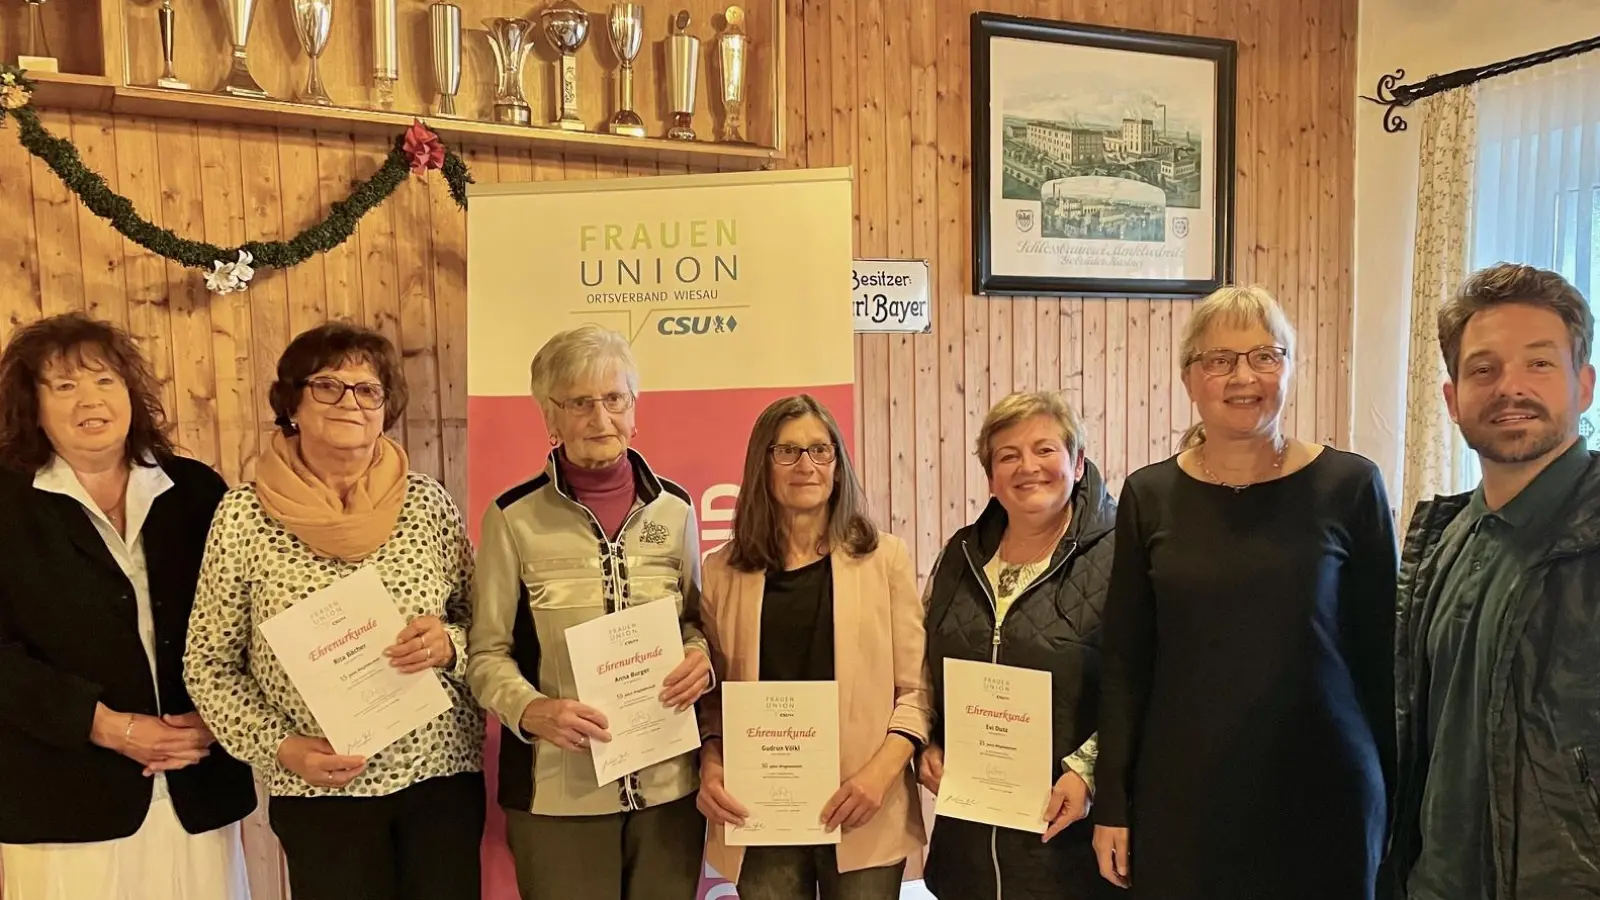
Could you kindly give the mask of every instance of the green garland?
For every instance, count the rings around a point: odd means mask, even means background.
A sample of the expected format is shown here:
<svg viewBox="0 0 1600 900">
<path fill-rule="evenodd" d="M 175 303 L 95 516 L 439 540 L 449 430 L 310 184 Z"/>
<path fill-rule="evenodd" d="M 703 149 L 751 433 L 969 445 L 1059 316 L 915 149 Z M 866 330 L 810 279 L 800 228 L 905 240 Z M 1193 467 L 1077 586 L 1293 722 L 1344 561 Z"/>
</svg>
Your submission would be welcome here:
<svg viewBox="0 0 1600 900">
<path fill-rule="evenodd" d="M 113 228 L 133 242 L 183 266 L 205 270 L 243 258 L 256 268 L 288 268 L 304 262 L 314 254 L 329 251 L 348 240 L 365 214 L 389 198 L 412 171 L 440 167 L 454 201 L 464 210 L 467 205 L 467 185 L 474 182 L 464 161 L 420 122 L 396 139 L 382 165 L 369 179 L 355 186 L 348 198 L 331 204 L 328 216 L 287 241 L 251 242 L 228 248 L 181 237 L 141 217 L 131 201 L 112 190 L 102 177 L 84 165 L 73 143 L 50 134 L 28 103 L 36 85 L 20 69 L 0 65 L 0 127 L 8 116 L 17 121 L 20 144 L 44 162 L 92 213 L 109 221 Z M 432 150 L 432 158 L 426 165 L 417 158 L 418 152 L 426 159 Z"/>
</svg>

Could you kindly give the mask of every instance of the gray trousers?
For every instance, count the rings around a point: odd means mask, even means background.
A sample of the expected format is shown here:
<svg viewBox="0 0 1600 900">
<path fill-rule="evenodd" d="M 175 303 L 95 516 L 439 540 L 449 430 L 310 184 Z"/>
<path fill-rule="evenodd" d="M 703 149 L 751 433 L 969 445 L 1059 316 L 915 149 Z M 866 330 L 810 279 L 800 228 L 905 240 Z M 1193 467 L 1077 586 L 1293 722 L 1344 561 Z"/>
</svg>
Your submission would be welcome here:
<svg viewBox="0 0 1600 900">
<path fill-rule="evenodd" d="M 737 886 L 739 900 L 824 900 L 898 900 L 906 862 L 845 873 L 839 873 L 835 845 L 798 847 L 751 847 L 746 850 Z"/>
<path fill-rule="evenodd" d="M 513 855 L 521 900 L 694 900 L 699 883 L 706 825 L 691 796 L 643 810 L 595 816 L 545 816 L 505 809 L 507 841 Z"/>
</svg>

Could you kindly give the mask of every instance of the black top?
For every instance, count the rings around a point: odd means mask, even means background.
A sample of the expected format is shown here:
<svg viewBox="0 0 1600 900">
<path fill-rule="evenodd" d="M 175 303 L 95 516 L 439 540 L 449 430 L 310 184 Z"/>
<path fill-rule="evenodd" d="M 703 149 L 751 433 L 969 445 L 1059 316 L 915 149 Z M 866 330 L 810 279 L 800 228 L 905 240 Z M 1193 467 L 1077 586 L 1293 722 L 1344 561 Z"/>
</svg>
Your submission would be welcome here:
<svg viewBox="0 0 1600 900">
<path fill-rule="evenodd" d="M 95 842 L 131 836 L 146 819 L 153 782 L 142 775 L 140 763 L 88 742 L 97 701 L 118 712 L 181 715 L 195 710 L 183 682 L 182 660 L 189 615 L 211 517 L 227 486 L 215 472 L 199 462 L 179 458 L 162 464 L 174 485 L 155 499 L 142 530 L 155 632 L 155 653 L 160 702 L 137 626 L 137 607 L 132 587 L 78 500 L 33 488 L 33 476 L 0 469 L 0 843 Z M 203 762 L 166 774 L 176 814 L 188 833 L 201 833 L 237 821 L 254 810 L 256 799 L 250 770 L 214 744 Z"/>
<path fill-rule="evenodd" d="M 1385 839 L 1386 789 L 1393 772 L 1392 648 L 1397 556 L 1391 513 L 1380 473 L 1370 460 L 1328 448 L 1302 470 L 1239 491 L 1194 479 L 1170 459 L 1130 475 L 1119 502 L 1115 557 L 1105 616 L 1105 666 L 1095 821 L 1131 827 L 1133 897 L 1166 900 L 1370 900 Z"/>
<path fill-rule="evenodd" d="M 834 676 L 834 625 L 831 557 L 826 557 L 790 571 L 770 571 L 766 574 L 762 608 L 759 656 L 759 676 L 762 681 L 832 680 Z"/>
</svg>

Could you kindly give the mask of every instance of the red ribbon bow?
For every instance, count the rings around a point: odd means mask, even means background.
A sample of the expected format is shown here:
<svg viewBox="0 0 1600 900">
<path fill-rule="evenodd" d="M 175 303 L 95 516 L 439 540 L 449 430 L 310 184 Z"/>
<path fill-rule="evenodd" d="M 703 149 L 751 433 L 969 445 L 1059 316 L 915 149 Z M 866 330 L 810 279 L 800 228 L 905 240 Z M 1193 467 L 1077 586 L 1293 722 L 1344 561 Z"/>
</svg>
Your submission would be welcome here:
<svg viewBox="0 0 1600 900">
<path fill-rule="evenodd" d="M 414 120 L 414 124 L 408 128 L 403 141 L 403 150 L 410 162 L 411 171 L 419 176 L 431 169 L 441 169 L 445 158 L 445 150 L 439 136 L 419 120 Z"/>
</svg>

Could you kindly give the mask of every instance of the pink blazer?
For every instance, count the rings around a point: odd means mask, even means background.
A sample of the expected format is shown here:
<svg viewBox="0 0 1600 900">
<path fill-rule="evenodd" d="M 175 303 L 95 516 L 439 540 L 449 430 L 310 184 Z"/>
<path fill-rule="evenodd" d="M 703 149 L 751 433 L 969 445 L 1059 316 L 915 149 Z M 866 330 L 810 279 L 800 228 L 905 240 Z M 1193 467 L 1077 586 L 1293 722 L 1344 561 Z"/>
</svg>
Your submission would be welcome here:
<svg viewBox="0 0 1600 900">
<path fill-rule="evenodd" d="M 931 723 L 931 694 L 924 667 L 924 611 L 906 545 L 897 537 L 880 532 L 877 550 L 859 559 L 841 551 L 833 553 L 835 676 L 839 686 L 841 776 L 847 778 L 863 767 L 879 749 L 891 730 L 903 731 L 926 743 Z M 759 653 L 764 574 L 736 571 L 727 564 L 727 546 L 707 558 L 702 575 L 701 613 L 719 681 L 759 681 Z M 891 786 L 878 813 L 863 827 L 846 830 L 837 851 L 840 871 L 847 872 L 905 861 L 917 869 L 926 837 L 913 769 L 909 765 L 899 780 Z M 710 825 L 705 858 L 724 878 L 737 883 L 745 848 L 726 846 L 723 825 Z M 700 702 L 702 734 L 721 735 L 720 692 L 714 691 Z"/>
</svg>

